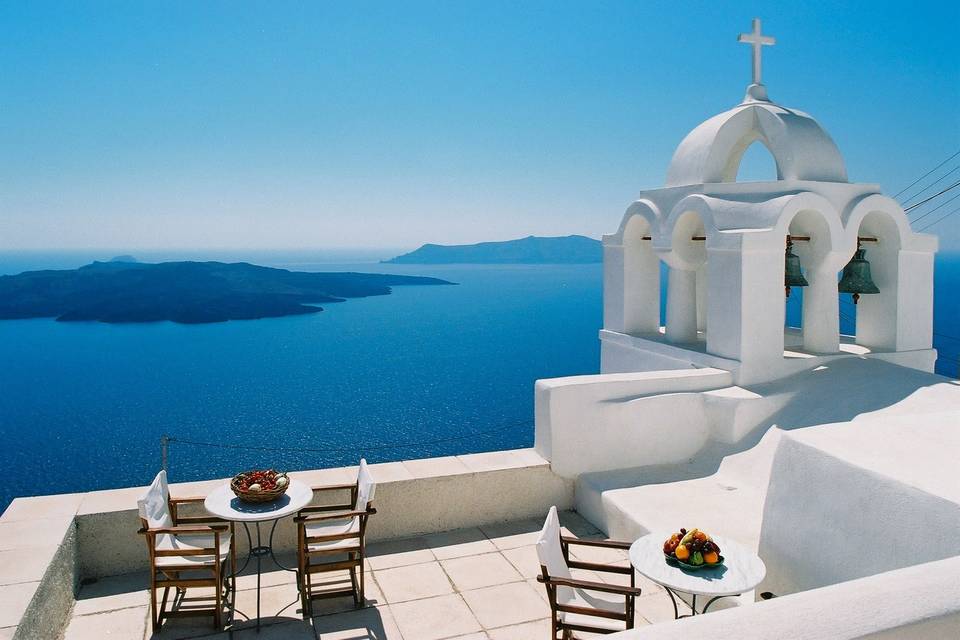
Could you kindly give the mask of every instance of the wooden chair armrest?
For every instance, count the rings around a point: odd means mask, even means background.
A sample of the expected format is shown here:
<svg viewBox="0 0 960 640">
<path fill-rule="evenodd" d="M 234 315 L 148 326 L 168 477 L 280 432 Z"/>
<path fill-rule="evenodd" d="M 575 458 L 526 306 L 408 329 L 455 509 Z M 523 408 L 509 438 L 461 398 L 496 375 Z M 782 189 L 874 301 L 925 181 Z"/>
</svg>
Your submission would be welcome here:
<svg viewBox="0 0 960 640">
<path fill-rule="evenodd" d="M 180 504 L 197 503 L 201 503 L 205 501 L 205 497 L 199 496 L 194 496 L 173 498 L 172 496 L 168 498 L 169 502 Z"/>
<path fill-rule="evenodd" d="M 353 510 L 354 506 L 353 504 L 339 504 L 335 505 L 310 506 L 302 508 L 298 511 L 298 515 L 306 513 L 320 513 L 334 511 L 346 511 Z"/>
<path fill-rule="evenodd" d="M 310 489 L 315 492 L 320 491 L 350 490 L 356 488 L 356 483 L 347 483 L 349 484 L 326 485 L 314 486 Z"/>
<path fill-rule="evenodd" d="M 635 587 L 616 585 L 576 579 L 557 578 L 553 577 L 545 578 L 539 574 L 537 581 L 544 584 L 548 584 L 554 586 L 563 586 L 622 595 L 629 596 L 641 596 L 641 588 Z"/>
<path fill-rule="evenodd" d="M 310 515 L 299 515 L 293 519 L 296 523 L 345 519 L 360 516 L 370 515 L 371 511 L 349 511 L 324 514 Z"/>
<path fill-rule="evenodd" d="M 568 567 L 573 568 L 602 572 L 629 575 L 633 572 L 633 566 L 611 565 L 572 560 L 567 561 Z"/>
<path fill-rule="evenodd" d="M 229 525 L 194 525 L 192 526 L 180 526 L 156 528 L 142 528 L 137 532 L 140 534 L 154 535 L 159 534 L 209 534 L 215 532 L 226 533 L 229 529 Z"/>
<path fill-rule="evenodd" d="M 631 543 L 628 542 L 609 540 L 583 539 L 571 537 L 561 536 L 561 542 L 568 544 L 575 544 L 585 546 L 629 550 Z"/>
</svg>

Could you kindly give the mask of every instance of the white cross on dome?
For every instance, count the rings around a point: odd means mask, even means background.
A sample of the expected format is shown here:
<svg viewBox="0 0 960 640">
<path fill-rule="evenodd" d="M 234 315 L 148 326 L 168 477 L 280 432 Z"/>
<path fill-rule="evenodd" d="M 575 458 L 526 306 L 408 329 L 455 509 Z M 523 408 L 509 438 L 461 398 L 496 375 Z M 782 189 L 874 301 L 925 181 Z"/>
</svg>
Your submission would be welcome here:
<svg viewBox="0 0 960 640">
<path fill-rule="evenodd" d="M 776 42 L 775 38 L 767 36 L 761 35 L 761 20 L 755 17 L 752 22 L 752 32 L 748 34 L 740 34 L 738 37 L 738 42 L 752 44 L 752 50 L 753 84 L 758 85 L 762 84 L 761 76 L 762 64 L 762 46 L 767 45 L 774 45 Z"/>
</svg>

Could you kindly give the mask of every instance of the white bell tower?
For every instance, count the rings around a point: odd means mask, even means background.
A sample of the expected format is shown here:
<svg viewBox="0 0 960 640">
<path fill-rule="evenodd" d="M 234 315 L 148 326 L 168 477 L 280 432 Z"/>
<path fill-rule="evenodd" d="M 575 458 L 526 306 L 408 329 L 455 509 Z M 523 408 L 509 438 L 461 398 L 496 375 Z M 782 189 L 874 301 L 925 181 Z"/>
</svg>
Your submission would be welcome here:
<svg viewBox="0 0 960 640">
<path fill-rule="evenodd" d="M 843 159 L 831 137 L 809 114 L 771 102 L 761 81 L 761 48 L 776 41 L 760 33 L 760 20 L 754 20 L 752 33 L 739 36 L 753 47 L 753 80 L 742 103 L 701 123 L 684 138 L 673 155 L 664 187 L 643 192 L 626 210 L 617 233 L 604 237 L 604 317 L 601 371 L 607 373 L 714 367 L 732 371 L 739 385 L 768 381 L 815 366 L 824 359 L 855 356 L 880 358 L 932 372 L 937 353 L 932 349 L 933 260 L 938 238 L 912 232 L 902 207 L 873 184 L 849 183 Z M 838 274 L 850 260 L 861 242 L 880 293 L 861 296 L 857 309 L 856 336 L 839 335 Z M 804 290 L 801 327 L 785 327 L 784 261 L 788 236 L 809 284 Z M 745 150 L 753 143 L 763 144 L 777 163 L 776 182 L 736 182 L 736 175 Z M 661 282 L 661 262 L 667 266 L 666 282 Z M 661 290 L 666 288 L 665 307 L 661 315 Z"/>
</svg>

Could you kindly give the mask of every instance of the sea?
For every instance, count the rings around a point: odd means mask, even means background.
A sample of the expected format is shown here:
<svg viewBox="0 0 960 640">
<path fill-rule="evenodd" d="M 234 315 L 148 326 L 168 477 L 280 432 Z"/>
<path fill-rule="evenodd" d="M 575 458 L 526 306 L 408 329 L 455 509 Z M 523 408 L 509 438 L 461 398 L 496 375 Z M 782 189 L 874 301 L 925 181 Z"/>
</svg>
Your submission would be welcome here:
<svg viewBox="0 0 960 640">
<path fill-rule="evenodd" d="M 246 468 L 311 469 L 355 464 L 361 455 L 371 463 L 533 446 L 534 383 L 536 379 L 598 372 L 602 310 L 602 265 L 398 265 L 377 263 L 382 251 L 317 252 L 140 252 L 136 258 L 146 262 L 181 259 L 239 261 L 305 271 L 354 271 L 433 276 L 458 283 L 452 286 L 396 286 L 392 294 L 323 305 L 323 313 L 202 325 L 73 323 L 42 319 L 0 321 L 0 511 L 15 497 L 145 485 L 161 467 L 161 438 L 169 438 L 167 465 L 171 482 L 226 477 Z M 941 254 L 936 265 L 935 345 L 941 351 L 937 372 L 956 378 L 960 359 L 960 254 Z M 45 268 L 74 268 L 113 256 L 111 252 L 0 252 L 0 275 Z M 850 332 L 855 312 L 849 302 L 842 304 L 841 330 Z M 788 320 L 797 323 L 802 292 L 788 300 Z"/>
</svg>

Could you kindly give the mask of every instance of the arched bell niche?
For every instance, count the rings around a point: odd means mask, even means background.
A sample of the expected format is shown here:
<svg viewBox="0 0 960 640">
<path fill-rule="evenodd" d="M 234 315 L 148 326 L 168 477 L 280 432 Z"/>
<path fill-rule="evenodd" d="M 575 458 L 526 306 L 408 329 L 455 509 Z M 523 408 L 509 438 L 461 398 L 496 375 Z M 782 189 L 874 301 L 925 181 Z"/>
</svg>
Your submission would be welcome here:
<svg viewBox="0 0 960 640">
<path fill-rule="evenodd" d="M 791 242 L 791 252 L 797 256 L 807 285 L 792 287 L 786 302 L 787 306 L 798 303 L 801 308 L 799 327 L 785 326 L 785 349 L 801 347 L 805 351 L 820 353 L 833 353 L 839 351 L 838 304 L 836 293 L 836 260 L 833 254 L 833 244 L 827 216 L 823 211 L 812 208 L 804 208 L 795 213 L 789 223 L 784 243 Z M 792 315 L 785 311 L 788 321 Z"/>
<path fill-rule="evenodd" d="M 852 305 L 852 295 L 839 293 L 841 310 L 846 315 L 855 315 L 856 343 L 874 350 L 898 350 L 898 324 L 901 314 L 898 308 L 900 280 L 899 263 L 901 244 L 901 229 L 892 215 L 884 210 L 873 210 L 866 213 L 855 227 L 857 234 L 850 233 L 844 264 L 853 258 L 858 245 L 864 252 L 864 257 L 870 265 L 870 275 L 880 292 L 875 294 L 861 294 L 856 305 Z"/>
</svg>

